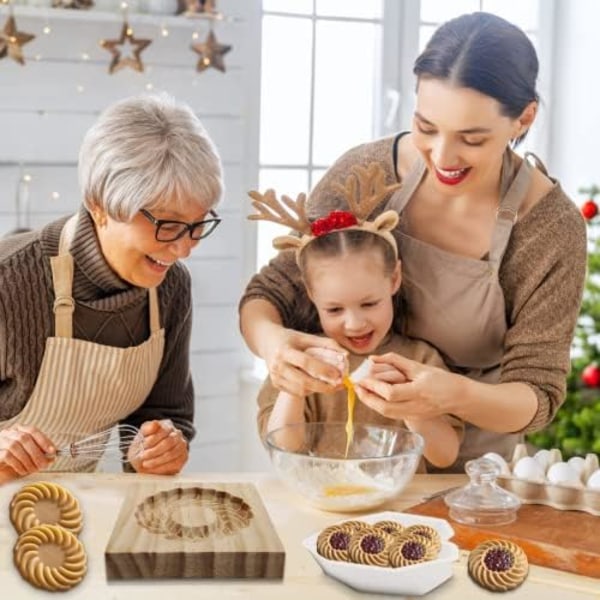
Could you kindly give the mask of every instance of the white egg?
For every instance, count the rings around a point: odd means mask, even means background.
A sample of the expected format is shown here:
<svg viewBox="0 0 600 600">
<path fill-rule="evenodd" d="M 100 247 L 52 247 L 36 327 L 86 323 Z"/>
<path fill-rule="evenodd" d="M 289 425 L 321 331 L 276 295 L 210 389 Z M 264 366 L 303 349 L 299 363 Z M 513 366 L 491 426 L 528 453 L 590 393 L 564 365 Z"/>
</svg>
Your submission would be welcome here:
<svg viewBox="0 0 600 600">
<path fill-rule="evenodd" d="M 564 462 L 559 462 L 550 466 L 547 473 L 547 477 L 550 482 L 555 484 L 572 485 L 570 486 L 580 487 L 582 486 L 579 473 L 570 465 Z"/>
<path fill-rule="evenodd" d="M 581 477 L 582 472 L 585 467 L 585 459 L 580 456 L 574 456 L 569 458 L 567 462 L 578 474 Z"/>
<path fill-rule="evenodd" d="M 551 458 L 551 454 L 550 450 L 546 449 L 541 449 L 534 454 L 533 457 L 542 467 L 545 473 L 548 468 L 550 464 Z"/>
<path fill-rule="evenodd" d="M 518 460 L 513 469 L 513 475 L 517 478 L 535 482 L 543 483 L 545 480 L 543 467 L 532 457 L 527 456 Z"/>
<path fill-rule="evenodd" d="M 587 481 L 587 488 L 600 491 L 600 469 L 596 469 L 590 476 Z"/>
<path fill-rule="evenodd" d="M 506 461 L 502 456 L 497 453 L 493 452 L 489 452 L 485 454 L 484 453 L 483 458 L 487 458 L 497 464 L 500 469 L 500 473 L 503 475 L 510 475 L 510 469 Z"/>
</svg>

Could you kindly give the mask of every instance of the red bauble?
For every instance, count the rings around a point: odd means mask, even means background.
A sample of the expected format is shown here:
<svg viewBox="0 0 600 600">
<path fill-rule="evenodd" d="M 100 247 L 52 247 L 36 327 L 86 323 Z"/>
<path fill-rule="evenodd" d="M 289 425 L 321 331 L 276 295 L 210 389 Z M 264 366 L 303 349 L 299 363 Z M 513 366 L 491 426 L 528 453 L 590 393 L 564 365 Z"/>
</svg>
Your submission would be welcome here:
<svg viewBox="0 0 600 600">
<path fill-rule="evenodd" d="M 586 386 L 594 388 L 600 388 L 600 367 L 595 363 L 591 363 L 583 369 L 581 376 L 582 381 Z"/>
<path fill-rule="evenodd" d="M 588 199 L 581 207 L 581 212 L 585 219 L 589 220 L 593 218 L 597 215 L 599 211 L 598 206 L 593 199 Z"/>
</svg>

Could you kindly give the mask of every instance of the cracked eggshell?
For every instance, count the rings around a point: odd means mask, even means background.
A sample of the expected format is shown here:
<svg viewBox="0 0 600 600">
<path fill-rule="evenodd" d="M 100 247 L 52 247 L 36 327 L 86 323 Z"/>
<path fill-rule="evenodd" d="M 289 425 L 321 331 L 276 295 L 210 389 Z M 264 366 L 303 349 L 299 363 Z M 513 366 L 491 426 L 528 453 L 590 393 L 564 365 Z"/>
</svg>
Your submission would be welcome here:
<svg viewBox="0 0 600 600">
<path fill-rule="evenodd" d="M 526 456 L 517 461 L 513 469 L 513 475 L 517 478 L 539 483 L 544 483 L 545 481 L 544 470 L 538 461 L 532 457 Z"/>
<path fill-rule="evenodd" d="M 582 487 L 580 476 L 578 471 L 569 464 L 564 462 L 559 462 L 550 466 L 547 473 L 548 482 L 555 484 L 569 485 L 575 487 Z"/>
</svg>

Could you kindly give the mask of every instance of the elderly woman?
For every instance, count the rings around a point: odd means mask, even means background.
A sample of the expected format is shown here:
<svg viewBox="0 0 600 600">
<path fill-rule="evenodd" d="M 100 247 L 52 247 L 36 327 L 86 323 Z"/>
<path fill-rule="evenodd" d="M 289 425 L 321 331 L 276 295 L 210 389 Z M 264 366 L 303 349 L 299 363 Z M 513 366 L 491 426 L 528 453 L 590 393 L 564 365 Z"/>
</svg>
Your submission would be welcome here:
<svg viewBox="0 0 600 600">
<path fill-rule="evenodd" d="M 39 231 L 0 240 L 0 483 L 47 468 L 94 469 L 94 461 L 68 466 L 52 457 L 56 449 L 81 437 L 125 423 L 139 428 L 143 451 L 134 453 L 131 445 L 128 460 L 138 473 L 176 474 L 188 459 L 188 445 L 193 436 L 193 387 L 188 365 L 192 312 L 190 274 L 178 260 L 186 257 L 221 222 L 213 209 L 222 196 L 222 169 L 216 149 L 192 110 L 165 96 L 146 96 L 123 100 L 108 108 L 86 135 L 79 156 L 79 175 L 84 204 L 74 216 L 57 220 Z"/>
</svg>

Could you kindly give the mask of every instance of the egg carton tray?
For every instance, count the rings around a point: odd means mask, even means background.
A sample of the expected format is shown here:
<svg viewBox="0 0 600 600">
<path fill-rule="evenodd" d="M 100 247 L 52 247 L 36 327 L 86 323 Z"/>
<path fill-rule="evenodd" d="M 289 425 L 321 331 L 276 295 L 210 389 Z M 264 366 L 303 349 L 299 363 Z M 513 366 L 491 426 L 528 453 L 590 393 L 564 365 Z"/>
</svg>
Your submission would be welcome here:
<svg viewBox="0 0 600 600">
<path fill-rule="evenodd" d="M 515 464 L 522 458 L 529 455 L 525 444 L 519 444 L 515 449 L 512 460 L 507 464 L 511 474 L 504 472 L 498 476 L 498 482 L 502 487 L 518 496 L 524 504 L 544 504 L 560 510 L 570 510 L 583 511 L 600 517 L 600 489 L 593 489 L 586 487 L 586 483 L 592 473 L 599 469 L 599 463 L 598 456 L 594 454 L 587 454 L 581 467 L 580 484 L 574 485 L 546 481 L 542 483 L 529 480 L 512 475 Z M 562 455 L 559 449 L 553 449 L 549 451 L 546 472 L 554 464 L 562 461 Z"/>
</svg>

